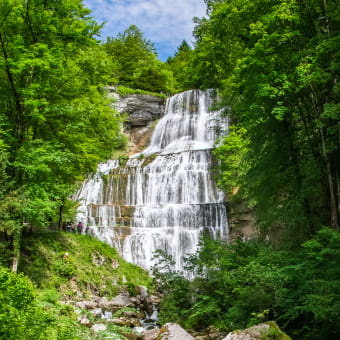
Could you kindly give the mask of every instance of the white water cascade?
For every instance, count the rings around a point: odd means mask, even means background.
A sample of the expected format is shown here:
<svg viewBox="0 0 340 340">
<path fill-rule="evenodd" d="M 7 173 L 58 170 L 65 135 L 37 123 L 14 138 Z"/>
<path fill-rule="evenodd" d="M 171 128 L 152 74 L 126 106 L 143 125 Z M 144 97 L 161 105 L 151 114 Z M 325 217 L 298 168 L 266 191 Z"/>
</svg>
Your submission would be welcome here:
<svg viewBox="0 0 340 340">
<path fill-rule="evenodd" d="M 190 90 L 176 95 L 168 99 L 165 113 L 156 126 L 149 147 L 141 154 L 135 155 L 126 161 L 113 160 L 100 165 L 96 174 L 86 181 L 76 195 L 75 199 L 81 203 L 77 218 L 84 223 L 86 231 L 117 248 L 124 259 L 149 270 L 153 264 L 153 253 L 159 248 L 171 255 L 176 262 L 176 270 L 183 270 L 184 256 L 197 252 L 199 239 L 204 230 L 214 238 L 226 238 L 228 233 L 227 220 L 223 194 L 217 189 L 210 170 L 212 165 L 211 151 L 217 138 L 227 127 L 227 120 L 221 116 L 221 111 L 209 111 L 214 102 L 213 91 Z"/>
</svg>

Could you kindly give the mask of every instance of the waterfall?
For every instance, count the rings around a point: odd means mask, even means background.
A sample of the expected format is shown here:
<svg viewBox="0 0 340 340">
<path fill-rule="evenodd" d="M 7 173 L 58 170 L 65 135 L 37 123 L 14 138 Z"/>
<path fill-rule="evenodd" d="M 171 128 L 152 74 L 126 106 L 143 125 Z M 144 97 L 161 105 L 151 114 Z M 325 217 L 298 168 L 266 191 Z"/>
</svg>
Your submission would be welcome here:
<svg viewBox="0 0 340 340">
<path fill-rule="evenodd" d="M 99 165 L 97 173 L 83 183 L 75 198 L 81 203 L 77 217 L 86 226 L 86 231 L 117 248 L 122 256 L 128 261 L 149 270 L 153 264 L 152 255 L 158 248 L 173 256 L 177 270 L 183 270 L 184 256 L 197 252 L 199 239 L 204 230 L 214 238 L 226 238 L 228 231 L 224 195 L 217 189 L 210 170 L 212 166 L 211 150 L 220 134 L 227 129 L 227 122 L 219 110 L 210 110 L 214 103 L 213 90 L 192 90 L 175 95 L 167 100 L 165 114 L 157 124 L 149 145 L 142 153 L 133 156 L 126 161 L 113 160 Z"/>
</svg>

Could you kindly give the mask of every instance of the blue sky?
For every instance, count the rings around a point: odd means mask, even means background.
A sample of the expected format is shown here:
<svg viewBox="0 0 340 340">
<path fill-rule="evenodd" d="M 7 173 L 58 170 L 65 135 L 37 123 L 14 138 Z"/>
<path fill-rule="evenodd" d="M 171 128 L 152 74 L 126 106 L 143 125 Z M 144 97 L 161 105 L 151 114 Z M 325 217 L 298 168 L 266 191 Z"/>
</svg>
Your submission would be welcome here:
<svg viewBox="0 0 340 340">
<path fill-rule="evenodd" d="M 136 25 L 144 34 L 146 38 L 150 40 L 154 43 L 160 59 L 164 61 L 175 52 L 179 44 L 184 40 L 190 43 L 193 41 L 192 32 L 194 26 L 192 18 L 205 16 L 205 4 L 203 0 L 83 0 L 84 4 L 92 11 L 92 15 L 98 23 L 106 22 L 102 32 L 103 37 L 114 36 L 118 33 L 122 32 L 132 24 Z"/>
</svg>

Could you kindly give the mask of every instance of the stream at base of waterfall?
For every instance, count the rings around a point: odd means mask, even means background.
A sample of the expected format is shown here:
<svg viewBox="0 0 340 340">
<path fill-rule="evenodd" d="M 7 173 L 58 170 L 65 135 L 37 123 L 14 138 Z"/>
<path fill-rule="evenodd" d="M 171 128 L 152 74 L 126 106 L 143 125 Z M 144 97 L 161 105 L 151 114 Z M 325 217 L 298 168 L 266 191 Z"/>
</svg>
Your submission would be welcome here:
<svg viewBox="0 0 340 340">
<path fill-rule="evenodd" d="M 190 90 L 173 96 L 167 100 L 165 113 L 156 126 L 149 145 L 143 152 L 132 156 L 127 160 L 113 160 L 100 164 L 97 172 L 84 182 L 74 198 L 80 203 L 76 220 L 83 222 L 85 232 L 91 234 L 117 248 L 124 259 L 148 270 L 154 265 L 153 254 L 156 250 L 160 249 L 171 255 L 176 263 L 176 270 L 183 270 L 184 257 L 197 251 L 199 239 L 203 232 L 207 232 L 214 239 L 226 239 L 228 235 L 227 219 L 223 193 L 218 190 L 211 171 L 212 165 L 211 151 L 218 137 L 227 131 L 227 119 L 221 116 L 221 110 L 212 109 L 217 98 L 213 90 Z"/>
</svg>

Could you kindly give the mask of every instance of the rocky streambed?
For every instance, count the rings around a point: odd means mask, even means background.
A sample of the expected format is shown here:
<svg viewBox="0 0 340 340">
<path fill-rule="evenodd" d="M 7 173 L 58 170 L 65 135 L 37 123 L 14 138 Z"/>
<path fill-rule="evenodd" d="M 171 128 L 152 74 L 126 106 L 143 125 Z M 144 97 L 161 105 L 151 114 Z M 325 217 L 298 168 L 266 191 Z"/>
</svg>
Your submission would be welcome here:
<svg viewBox="0 0 340 340">
<path fill-rule="evenodd" d="M 199 332 L 188 332 L 179 325 L 172 323 L 168 323 L 162 326 L 158 324 L 157 314 L 157 310 L 161 297 L 158 295 L 149 295 L 146 287 L 138 287 L 139 293 L 135 296 L 130 297 L 128 293 L 124 291 L 112 299 L 105 297 L 93 296 L 89 299 L 84 299 L 80 296 L 78 301 L 64 301 L 65 304 L 72 305 L 78 316 L 78 320 L 79 324 L 90 328 L 94 334 L 101 332 L 106 332 L 110 335 L 110 330 L 114 330 L 113 335 L 119 334 L 129 340 L 164 340 L 168 339 L 187 340 L 220 340 L 224 338 L 226 334 L 218 332 L 215 328 L 211 327 Z M 112 338 L 108 337 L 108 339 L 119 339 L 113 336 Z"/>
<path fill-rule="evenodd" d="M 72 306 L 77 314 L 79 324 L 90 328 L 93 334 L 93 339 L 97 339 L 96 335 L 105 332 L 105 337 L 98 337 L 101 338 L 116 340 L 122 339 L 135 340 L 261 340 L 265 339 L 286 340 L 291 340 L 291 338 L 281 331 L 275 322 L 271 321 L 264 323 L 242 330 L 235 331 L 228 334 L 220 331 L 213 326 L 207 328 L 199 331 L 185 330 L 179 325 L 174 323 L 167 323 L 163 325 L 159 325 L 157 315 L 158 307 L 161 301 L 161 297 L 159 294 L 149 295 L 146 287 L 142 286 L 136 286 L 137 294 L 130 297 L 128 292 L 124 290 L 112 299 L 92 295 L 90 299 L 84 299 L 79 293 L 77 301 L 64 301 L 64 303 Z"/>
<path fill-rule="evenodd" d="M 77 301 L 65 301 L 65 304 L 72 305 L 75 311 L 78 315 L 78 320 L 79 324 L 87 326 L 95 333 L 106 331 L 110 332 L 110 329 L 114 329 L 116 334 L 118 332 L 128 339 L 136 340 L 145 338 L 143 334 L 146 332 L 157 328 L 157 306 L 160 301 L 160 297 L 155 295 L 148 295 L 146 287 L 138 287 L 139 291 L 138 295 L 132 297 L 126 292 L 122 292 L 111 300 L 106 297 L 93 296 L 89 299 L 84 299 L 80 297 Z"/>
</svg>

